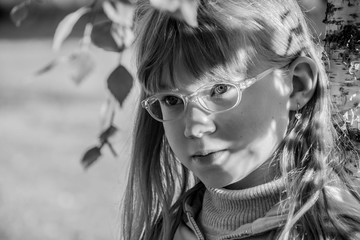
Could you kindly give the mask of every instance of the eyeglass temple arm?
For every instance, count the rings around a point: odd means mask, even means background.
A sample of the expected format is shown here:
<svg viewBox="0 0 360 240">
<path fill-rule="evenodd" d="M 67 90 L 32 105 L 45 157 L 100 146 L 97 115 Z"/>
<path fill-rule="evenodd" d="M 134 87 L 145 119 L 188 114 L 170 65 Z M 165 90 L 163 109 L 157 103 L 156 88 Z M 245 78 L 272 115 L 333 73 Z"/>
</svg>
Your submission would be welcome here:
<svg viewBox="0 0 360 240">
<path fill-rule="evenodd" d="M 245 80 L 239 83 L 240 87 L 240 88 L 244 88 L 244 89 L 250 86 L 256 82 L 260 80 L 269 74 L 274 70 L 274 68 L 270 68 L 268 69 L 256 76 L 252 78 L 248 79 Z"/>
</svg>

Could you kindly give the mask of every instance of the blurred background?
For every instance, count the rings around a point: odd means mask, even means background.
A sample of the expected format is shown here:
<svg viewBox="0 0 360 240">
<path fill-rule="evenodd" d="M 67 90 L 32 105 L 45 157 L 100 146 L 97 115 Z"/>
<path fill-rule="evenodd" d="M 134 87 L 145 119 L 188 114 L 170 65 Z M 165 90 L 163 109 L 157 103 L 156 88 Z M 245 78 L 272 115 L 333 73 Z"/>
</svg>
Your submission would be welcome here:
<svg viewBox="0 0 360 240">
<path fill-rule="evenodd" d="M 49 72 L 40 76 L 35 76 L 35 72 L 53 60 L 56 56 L 68 54 L 78 48 L 83 29 L 82 21 L 76 24 L 73 32 L 60 51 L 56 54 L 51 50 L 53 36 L 57 25 L 64 16 L 88 2 L 84 0 L 47 0 L 35 7 L 30 9 L 28 18 L 18 28 L 11 22 L 9 14 L 12 7 L 22 1 L 0 0 L 0 240 L 83 240 L 118 239 L 120 222 L 120 203 L 124 191 L 131 139 L 132 118 L 134 114 L 136 101 L 133 92 L 117 113 L 115 123 L 119 128 L 119 134 L 112 140 L 119 157 L 114 157 L 109 149 L 104 147 L 102 152 L 103 156 L 86 171 L 79 162 L 86 150 L 98 143 L 97 137 L 101 131 L 100 120 L 100 110 L 108 95 L 106 87 L 106 78 L 119 62 L 119 57 L 116 53 L 108 52 L 95 47 L 91 49 L 95 62 L 95 69 L 79 87 L 70 79 L 68 66 L 60 66 Z M 130 62 L 130 53 L 122 57 L 122 62 Z"/>
</svg>

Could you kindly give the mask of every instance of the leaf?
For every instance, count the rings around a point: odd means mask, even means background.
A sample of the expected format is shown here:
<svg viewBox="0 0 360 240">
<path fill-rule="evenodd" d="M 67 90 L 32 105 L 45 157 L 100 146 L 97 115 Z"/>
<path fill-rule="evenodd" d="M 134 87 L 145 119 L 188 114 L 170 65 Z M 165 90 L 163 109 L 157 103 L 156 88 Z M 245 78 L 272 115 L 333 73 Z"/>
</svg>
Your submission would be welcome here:
<svg viewBox="0 0 360 240">
<path fill-rule="evenodd" d="M 156 8 L 160 10 L 172 12 L 174 12 L 178 9 L 180 8 L 181 2 L 183 0 L 150 0 L 151 5 Z"/>
<path fill-rule="evenodd" d="M 102 132 L 99 138 L 101 143 L 109 142 L 108 141 L 108 139 L 115 134 L 118 130 L 115 126 L 111 125 L 106 129 L 106 130 Z"/>
<path fill-rule="evenodd" d="M 111 97 L 107 98 L 106 102 L 102 104 L 100 111 L 100 116 L 101 126 L 108 126 L 113 122 L 115 114 L 115 106 L 116 100 L 112 97 L 113 98 L 109 98 Z"/>
<path fill-rule="evenodd" d="M 106 1 L 104 2 L 103 3 L 103 9 L 108 18 L 115 23 L 122 25 L 120 26 L 128 27 L 132 27 L 134 18 L 135 8 L 131 3 L 122 1 L 110 2 L 111 1 Z"/>
<path fill-rule="evenodd" d="M 110 21 L 108 20 L 103 22 L 95 24 L 94 23 L 93 29 L 91 33 L 91 39 L 93 43 L 94 44 L 98 47 L 103 49 L 107 51 L 112 51 L 119 52 L 123 50 L 117 44 L 113 38 L 111 32 L 112 24 L 114 24 Z"/>
<path fill-rule="evenodd" d="M 95 146 L 86 151 L 86 152 L 83 157 L 81 161 L 81 163 L 86 170 L 89 166 L 91 166 L 95 161 L 99 160 L 98 159 L 101 155 L 101 148 L 97 146 Z"/>
<path fill-rule="evenodd" d="M 85 50 L 79 50 L 69 55 L 60 57 L 52 61 L 34 73 L 37 75 L 41 75 L 46 73 L 52 70 L 56 67 L 61 64 L 66 63 L 68 64 L 71 71 L 71 79 L 77 84 L 79 84 L 94 70 L 95 66 L 95 62 L 92 55 L 91 55 L 89 51 Z"/>
<path fill-rule="evenodd" d="M 92 33 L 91 37 L 92 41 L 95 45 L 108 51 L 112 51 L 121 52 L 132 44 L 135 38 L 132 28 L 133 23 L 135 8 L 131 2 L 125 1 L 103 1 L 103 9 L 109 20 L 95 24 Z"/>
<path fill-rule="evenodd" d="M 120 65 L 110 74 L 110 75 L 107 80 L 108 89 L 109 89 L 111 93 L 116 99 L 120 104 L 120 106 L 121 106 L 131 90 L 131 89 L 133 85 L 133 78 L 132 76 L 124 66 Z"/>
<path fill-rule="evenodd" d="M 68 61 L 68 57 L 61 57 L 53 60 L 49 63 L 37 71 L 36 70 L 35 75 L 41 75 L 46 73 L 52 70 L 57 66 L 66 61 Z"/>
<path fill-rule="evenodd" d="M 80 8 L 76 11 L 67 15 L 58 25 L 57 27 L 54 35 L 53 48 L 55 51 L 59 50 L 63 42 L 70 34 L 73 28 L 76 23 L 80 18 L 80 17 L 91 10 L 89 7 L 84 7 Z"/>
<path fill-rule="evenodd" d="M 112 26 L 111 31 L 111 35 L 119 48 L 123 50 L 126 48 L 128 48 L 133 42 L 135 38 L 135 36 L 133 32 L 130 28 L 122 26 L 118 24 L 114 23 Z"/>
<path fill-rule="evenodd" d="M 198 26 L 197 17 L 198 3 L 199 4 L 198 0 L 150 0 L 151 5 L 160 10 L 170 12 L 174 17 L 184 21 L 189 25 L 193 27 L 197 27 Z"/>
<path fill-rule="evenodd" d="M 106 15 L 111 21 L 116 22 L 116 20 L 120 17 L 117 14 L 116 7 L 113 5 L 116 4 L 108 1 L 104 1 L 103 4 L 103 9 Z"/>
<path fill-rule="evenodd" d="M 93 24 L 91 23 L 87 23 L 85 26 L 84 33 L 80 44 L 82 49 L 84 50 L 88 50 L 90 49 L 91 41 L 91 33 L 93 28 Z"/>
<path fill-rule="evenodd" d="M 95 64 L 94 60 L 92 56 L 89 51 L 80 50 L 70 55 L 68 64 L 70 65 L 72 71 L 71 78 L 76 84 L 80 84 L 94 69 L 95 68 Z"/>
<path fill-rule="evenodd" d="M 16 26 L 19 27 L 24 19 L 28 16 L 29 11 L 28 7 L 31 2 L 29 1 L 25 1 L 13 7 L 10 13 L 10 15 L 11 19 Z"/>
<path fill-rule="evenodd" d="M 37 75 L 41 75 L 48 72 L 54 68 L 58 65 L 58 61 L 56 59 L 52 61 L 37 71 L 36 72 L 35 74 Z"/>
<path fill-rule="evenodd" d="M 180 8 L 180 10 L 182 18 L 189 26 L 196 27 L 198 26 L 197 18 L 198 2 L 195 0 L 185 0 L 187 1 L 183 1 L 183 3 Z"/>
<path fill-rule="evenodd" d="M 133 5 L 137 3 L 137 0 L 118 0 L 116 1 L 120 2 L 124 4 Z"/>
</svg>

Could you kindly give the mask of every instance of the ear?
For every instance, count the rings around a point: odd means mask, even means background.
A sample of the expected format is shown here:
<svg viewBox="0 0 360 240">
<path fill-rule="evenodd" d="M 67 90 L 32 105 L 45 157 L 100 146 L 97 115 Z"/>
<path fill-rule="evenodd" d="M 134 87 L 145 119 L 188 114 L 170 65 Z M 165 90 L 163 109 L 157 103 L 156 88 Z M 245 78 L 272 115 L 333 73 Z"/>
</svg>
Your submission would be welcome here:
<svg viewBox="0 0 360 240">
<path fill-rule="evenodd" d="M 292 80 L 293 90 L 290 96 L 290 110 L 295 111 L 302 108 L 310 100 L 314 93 L 318 79 L 318 69 L 315 63 L 310 57 L 300 56 L 291 63 L 289 67 L 290 75 L 290 79 Z"/>
</svg>

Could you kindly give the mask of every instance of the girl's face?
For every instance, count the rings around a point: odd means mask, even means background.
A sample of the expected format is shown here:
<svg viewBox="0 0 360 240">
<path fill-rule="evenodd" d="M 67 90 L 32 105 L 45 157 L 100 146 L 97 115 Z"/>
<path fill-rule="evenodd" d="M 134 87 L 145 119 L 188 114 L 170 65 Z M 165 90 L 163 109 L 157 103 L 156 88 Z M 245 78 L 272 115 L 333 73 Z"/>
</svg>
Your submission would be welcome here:
<svg viewBox="0 0 360 240">
<path fill-rule="evenodd" d="M 233 109 L 219 113 L 211 113 L 202 108 L 197 102 L 189 102 L 186 112 L 179 119 L 163 123 L 166 137 L 172 149 L 180 162 L 190 170 L 208 187 L 238 189 L 252 187 L 268 181 L 270 172 L 263 164 L 270 159 L 279 144 L 284 138 L 289 120 L 289 98 L 291 91 L 291 81 L 281 74 L 280 70 L 276 69 L 262 79 L 243 91 L 240 103 Z M 182 94 L 190 94 L 205 84 L 210 82 L 206 80 L 198 81 L 181 66 L 175 70 L 176 86 Z M 249 75 L 243 78 L 253 77 L 266 70 L 266 69 L 254 69 L 249 71 Z M 164 74 L 162 81 L 165 83 L 170 74 Z"/>
</svg>

